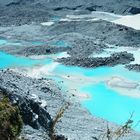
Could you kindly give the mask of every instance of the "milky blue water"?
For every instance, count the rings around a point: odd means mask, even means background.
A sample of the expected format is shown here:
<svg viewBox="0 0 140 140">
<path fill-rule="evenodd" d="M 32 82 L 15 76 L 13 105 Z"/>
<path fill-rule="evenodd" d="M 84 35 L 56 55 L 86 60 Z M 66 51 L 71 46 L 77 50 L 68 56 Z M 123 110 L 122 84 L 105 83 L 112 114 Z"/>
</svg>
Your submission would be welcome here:
<svg viewBox="0 0 140 140">
<path fill-rule="evenodd" d="M 136 124 L 140 119 L 140 99 L 120 94 L 119 91 L 117 91 L 113 89 L 108 87 L 105 81 L 101 80 L 96 83 L 86 83 L 86 82 L 77 88 L 81 93 L 85 93 L 89 94 L 91 98 L 87 100 L 82 100 L 81 102 L 82 106 L 86 108 L 94 115 L 116 123 L 119 124 L 123 124 L 130 116 L 133 111 L 134 113 L 132 120 L 133 119 L 135 123 Z M 75 75 L 73 76 L 80 75 L 95 80 L 99 78 L 101 79 L 105 77 L 117 76 L 120 77 L 140 83 L 140 73 L 129 71 L 122 66 L 121 65 L 113 67 L 109 67 L 89 68 L 91 69 L 72 66 L 58 65 L 53 70 L 54 75 L 48 77 L 55 79 L 54 80 L 62 87 L 68 88 L 66 84 L 65 85 L 66 78 L 65 80 L 60 76 L 63 75 Z M 38 65 L 46 65 L 51 66 L 49 65 L 54 63 L 54 62 L 51 58 L 47 58 L 35 60 L 29 58 L 23 57 L 19 57 L 15 56 L 2 52 L 0 52 L 0 69 L 18 67 L 32 67 Z M 64 41 L 59 41 L 55 43 L 53 43 L 57 46 L 61 46 L 63 47 L 67 45 Z M 7 42 L 6 40 L 2 39 L 0 39 L 0 45 L 6 44 Z M 134 127 L 135 130 L 139 130 L 140 132 L 140 125 L 136 126 L 138 127 Z M 33 45 L 36 44 L 40 44 L 40 42 L 34 42 Z"/>
<path fill-rule="evenodd" d="M 0 45 L 3 45 L 7 43 L 7 41 L 3 39 L 0 39 Z"/>
<path fill-rule="evenodd" d="M 0 69 L 10 68 L 21 67 L 32 67 L 38 65 L 48 65 L 54 62 L 53 61 L 53 60 L 49 58 L 48 58 L 41 60 L 34 60 L 29 58 L 23 57 L 17 57 L 13 55 L 8 54 L 3 52 L 0 52 Z"/>
<path fill-rule="evenodd" d="M 127 80 L 131 80 L 140 83 L 140 73 L 129 71 L 126 69 L 121 65 L 120 65 L 113 67 L 104 67 L 94 68 L 96 69 L 90 68 L 92 69 L 78 67 L 70 66 L 59 65 L 53 72 L 65 75 L 70 75 L 74 74 L 81 75 L 92 78 L 95 80 L 99 78 L 101 79 L 99 82 L 95 83 L 89 83 L 91 84 L 85 82 L 81 87 L 77 87 L 77 90 L 81 89 L 80 90 L 81 94 L 83 93 L 87 93 L 91 98 L 87 100 L 82 100 L 81 103 L 84 107 L 88 109 L 91 113 L 92 114 L 98 117 L 100 117 L 112 122 L 123 125 L 130 117 L 132 113 L 134 113 L 133 118 L 132 118 L 134 122 L 133 128 L 140 131 L 140 125 L 135 126 L 140 120 L 140 98 L 131 97 L 129 96 L 123 95 L 118 91 L 114 90 L 107 86 L 107 84 L 102 79 L 102 78 L 115 76 L 120 77 L 126 78 Z"/>
<path fill-rule="evenodd" d="M 60 65 L 55 69 L 55 73 L 56 72 L 63 74 L 65 73 L 66 74 L 76 73 L 89 77 L 94 77 L 92 78 L 101 77 L 105 77 L 109 76 L 108 77 L 113 75 L 124 77 L 128 79 L 140 82 L 140 73 L 134 72 L 135 71 L 130 71 L 126 69 L 121 65 L 120 65 L 113 67 L 106 67 L 90 68 L 85 68 L 74 66 L 70 66 Z"/>
<path fill-rule="evenodd" d="M 133 117 L 132 118 L 134 122 L 133 127 L 136 130 L 140 130 L 140 125 L 135 126 L 140 120 L 140 99 L 134 98 L 132 98 L 128 96 L 124 96 L 113 90 L 107 87 L 105 83 L 104 82 L 100 82 L 100 83 L 93 85 L 87 85 L 82 88 L 81 89 L 82 92 L 90 93 L 89 94 L 91 98 L 92 99 L 88 100 L 82 101 L 82 105 L 88 109 L 92 114 L 105 119 L 109 121 L 114 122 L 118 124 L 124 124 L 130 117 L 132 113 L 133 115 Z"/>
<path fill-rule="evenodd" d="M 0 69 L 12 67 L 17 67 L 26 66 L 30 66 L 34 65 L 38 63 L 38 61 L 34 61 L 30 59 L 26 58 L 20 58 L 3 52 L 0 52 Z"/>
</svg>

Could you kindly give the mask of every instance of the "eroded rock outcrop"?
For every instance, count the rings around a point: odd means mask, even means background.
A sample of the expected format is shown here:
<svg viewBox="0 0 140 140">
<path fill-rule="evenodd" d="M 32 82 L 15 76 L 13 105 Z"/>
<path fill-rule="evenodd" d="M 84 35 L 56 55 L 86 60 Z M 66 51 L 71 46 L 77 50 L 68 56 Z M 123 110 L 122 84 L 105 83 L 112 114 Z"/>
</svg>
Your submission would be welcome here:
<svg viewBox="0 0 140 140">
<path fill-rule="evenodd" d="M 125 52 L 120 52 L 122 53 L 117 53 L 113 54 L 109 57 L 106 57 L 102 58 L 104 57 L 88 58 L 82 58 L 74 57 L 62 58 L 57 61 L 60 62 L 66 65 L 73 65 L 85 67 L 92 67 L 107 66 L 114 66 L 120 64 L 127 64 L 134 60 L 133 54 Z"/>
<path fill-rule="evenodd" d="M 130 65 L 126 65 L 126 69 L 127 67 L 130 71 L 131 70 L 135 71 L 140 72 L 140 64 L 128 64 Z"/>
</svg>

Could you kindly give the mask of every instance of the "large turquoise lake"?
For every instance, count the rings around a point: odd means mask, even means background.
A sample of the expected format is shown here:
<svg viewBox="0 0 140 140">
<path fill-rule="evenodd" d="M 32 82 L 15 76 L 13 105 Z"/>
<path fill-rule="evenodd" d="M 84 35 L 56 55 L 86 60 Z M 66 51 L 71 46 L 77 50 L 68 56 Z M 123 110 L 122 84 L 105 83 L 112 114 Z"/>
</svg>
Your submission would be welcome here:
<svg viewBox="0 0 140 140">
<path fill-rule="evenodd" d="M 67 67 L 63 65 L 59 65 L 55 70 L 56 73 L 59 73 L 59 75 L 64 75 L 64 72 L 66 75 L 70 75 L 74 77 L 78 76 L 79 80 L 79 81 L 83 79 L 79 77 L 86 76 L 85 81 L 81 82 L 81 84 L 76 84 L 77 81 L 75 81 L 75 87 L 79 93 L 83 94 L 84 93 L 88 94 L 90 98 L 81 100 L 81 104 L 85 107 L 94 115 L 105 119 L 109 121 L 114 122 L 118 124 L 124 124 L 130 117 L 133 113 L 134 126 L 133 128 L 140 131 L 140 126 L 135 124 L 139 123 L 140 117 L 140 89 L 139 85 L 140 81 L 140 73 L 129 71 L 122 66 L 110 67 L 102 67 L 93 69 L 89 69 L 76 67 Z M 115 78 L 121 79 L 116 81 L 116 87 L 114 84 L 114 87 L 108 85 L 107 82 L 113 78 Z M 137 82 L 137 87 L 129 86 L 134 84 L 136 84 Z M 119 81 L 122 86 L 118 85 Z M 63 80 L 66 81 L 66 79 Z M 69 84 L 71 84 L 70 81 Z"/>
<path fill-rule="evenodd" d="M 90 113 L 96 116 L 118 124 L 124 124 L 128 120 L 132 113 L 134 114 L 132 118 L 134 121 L 133 129 L 140 131 L 140 125 L 136 125 L 140 120 L 140 73 L 136 72 L 129 71 L 120 65 L 113 67 L 109 67 L 89 68 L 91 69 L 78 67 L 61 65 L 55 61 L 57 57 L 63 57 L 60 55 L 64 55 L 64 53 L 61 53 L 53 55 L 47 55 L 42 57 L 36 56 L 36 60 L 34 57 L 21 57 L 8 54 L 4 52 L 0 52 L 0 69 L 11 68 L 23 68 L 28 69 L 27 73 L 32 73 L 32 71 L 36 69 L 35 74 L 42 76 L 48 77 L 54 79 L 64 90 L 68 90 L 77 96 L 80 101 L 82 106 L 86 108 L 90 111 Z M 4 39 L 0 39 L 0 45 L 5 45 L 9 43 L 16 45 L 12 42 L 9 42 Z M 55 43 L 55 46 L 60 45 L 65 47 L 67 45 L 62 41 Z M 21 48 L 21 44 L 19 42 L 20 46 Z M 62 83 L 63 80 L 63 85 Z"/>
</svg>

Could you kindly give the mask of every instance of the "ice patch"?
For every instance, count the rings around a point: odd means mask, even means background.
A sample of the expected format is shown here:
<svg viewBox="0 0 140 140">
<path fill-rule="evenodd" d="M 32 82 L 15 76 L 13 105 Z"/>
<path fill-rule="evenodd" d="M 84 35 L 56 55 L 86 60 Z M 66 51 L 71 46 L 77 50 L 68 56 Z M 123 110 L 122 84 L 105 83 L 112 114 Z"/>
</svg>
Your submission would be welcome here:
<svg viewBox="0 0 140 140">
<path fill-rule="evenodd" d="M 47 105 L 47 101 L 43 100 L 41 100 L 41 107 L 46 107 Z"/>
<path fill-rule="evenodd" d="M 46 26 L 50 26 L 54 24 L 54 22 L 50 21 L 49 22 L 45 22 L 41 23 L 41 25 Z"/>
<path fill-rule="evenodd" d="M 45 75 L 53 75 L 53 72 L 59 64 L 60 63 L 55 62 L 42 66 L 38 66 L 31 68 L 27 69 L 27 75 L 31 77 L 38 78 L 39 78 Z"/>
<path fill-rule="evenodd" d="M 81 19 L 85 19 L 85 21 L 94 21 L 98 20 L 102 19 L 100 20 L 112 21 L 116 20 L 120 18 L 122 18 L 122 16 L 120 15 L 112 14 L 114 13 L 102 12 L 95 11 L 90 14 L 78 15 L 67 15 L 65 20 L 63 19 L 65 21 L 69 21 L 74 20 L 78 21 L 76 20 L 80 21 Z"/>
<path fill-rule="evenodd" d="M 101 20 L 99 19 L 109 21 L 114 23 L 126 26 L 133 28 L 137 30 L 140 30 L 140 14 L 134 15 L 129 15 L 125 16 L 119 15 L 113 13 L 103 12 L 94 11 L 90 14 L 78 15 L 67 15 L 65 19 L 60 19 L 63 21 L 71 21 L 73 20 L 80 21 L 84 19 L 86 21 L 90 21 Z"/>
<path fill-rule="evenodd" d="M 36 60 L 44 59 L 48 56 L 44 55 L 33 55 L 28 57 L 31 59 Z"/>
<path fill-rule="evenodd" d="M 120 77 L 110 77 L 112 78 L 107 81 L 107 85 L 108 85 L 112 87 L 123 88 L 129 89 L 133 89 L 137 88 L 139 84 L 131 81 L 129 81 Z"/>
<path fill-rule="evenodd" d="M 75 18 L 63 18 L 59 20 L 62 21 L 68 21 L 66 22 L 75 21 L 82 21 L 81 18 L 77 18 L 79 17 Z M 98 21 L 100 19 L 96 18 L 91 18 L 93 19 L 87 19 L 83 21 Z M 84 18 L 83 17 L 83 19 L 84 19 Z"/>
<path fill-rule="evenodd" d="M 37 98 L 39 97 L 35 94 L 32 94 L 31 98 L 35 100 L 39 99 Z"/>
<path fill-rule="evenodd" d="M 66 58 L 71 56 L 66 52 L 61 52 L 63 53 L 59 53 L 57 57 L 58 58 Z"/>
<path fill-rule="evenodd" d="M 136 15 L 124 16 L 121 18 L 114 21 L 113 20 L 114 23 L 123 25 L 133 28 L 137 30 L 140 30 L 140 14 L 138 14 Z"/>
<path fill-rule="evenodd" d="M 67 22 L 72 21 L 71 19 L 67 18 L 63 18 L 59 20 L 62 21 L 69 21 Z"/>
<path fill-rule="evenodd" d="M 135 60 L 135 61 L 131 63 L 136 64 L 140 64 L 140 50 L 138 51 L 137 51 L 133 53 Z"/>
<path fill-rule="evenodd" d="M 124 17 L 122 15 L 118 15 L 113 13 L 106 12 L 94 11 L 93 10 L 92 15 L 97 16 L 103 16 L 104 17 L 109 16 L 119 18 Z"/>
<path fill-rule="evenodd" d="M 36 119 L 38 119 L 38 115 L 36 113 L 35 118 Z"/>
</svg>

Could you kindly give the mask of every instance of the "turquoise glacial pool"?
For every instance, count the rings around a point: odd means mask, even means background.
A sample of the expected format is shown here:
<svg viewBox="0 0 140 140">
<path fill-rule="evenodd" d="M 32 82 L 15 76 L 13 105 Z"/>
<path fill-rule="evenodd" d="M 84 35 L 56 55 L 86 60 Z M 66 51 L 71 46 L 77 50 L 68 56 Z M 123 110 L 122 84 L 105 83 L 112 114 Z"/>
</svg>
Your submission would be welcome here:
<svg viewBox="0 0 140 140">
<path fill-rule="evenodd" d="M 130 96 L 125 96 L 121 95 L 117 92 L 109 88 L 102 82 L 99 83 L 94 85 L 87 85 L 81 88 L 81 91 L 89 94 L 91 98 L 90 100 L 86 100 L 82 102 L 82 105 L 88 109 L 91 113 L 92 114 L 105 119 L 109 121 L 114 122 L 118 124 L 124 124 L 130 117 L 133 113 L 133 117 L 132 118 L 134 122 L 133 128 L 136 130 L 140 130 L 140 126 L 139 125 L 135 125 L 140 121 L 140 99 L 134 98 L 128 97 Z"/>
<path fill-rule="evenodd" d="M 48 58 L 46 58 L 42 60 L 35 60 L 25 57 L 19 57 L 12 55 L 2 52 L 0 52 L 0 69 L 10 68 L 21 67 L 32 67 L 38 65 L 47 65 L 52 63 L 53 61 L 52 59 Z"/>
<path fill-rule="evenodd" d="M 72 66 L 66 66 L 59 64 L 55 66 L 57 67 L 53 67 L 52 71 L 50 78 L 52 78 L 57 81 L 62 81 L 64 82 L 60 85 L 63 86 L 68 89 L 69 89 L 70 85 L 64 84 L 68 81 L 75 84 L 78 83 L 74 81 L 70 81 L 71 79 L 64 78 L 64 76 L 66 76 L 70 75 L 70 77 L 76 78 L 76 75 L 79 79 L 81 75 L 81 77 L 85 77 L 87 80 L 88 78 L 92 81 L 85 80 L 84 84 L 83 84 L 76 86 L 76 90 L 81 93 L 85 93 L 89 95 L 90 97 L 91 98 L 85 100 L 81 100 L 81 102 L 82 106 L 86 108 L 94 115 L 105 119 L 109 121 L 114 122 L 118 124 L 123 124 L 130 117 L 131 113 L 135 113 L 134 114 L 132 119 L 134 120 L 134 126 L 140 119 L 140 98 L 124 95 L 121 94 L 120 91 L 113 88 L 110 88 L 106 83 L 104 79 L 109 78 L 115 76 L 124 78 L 140 84 L 140 73 L 129 71 L 122 66 L 121 65 L 114 67 L 101 67 L 93 69 L 93 68 L 90 69 Z M 21 67 L 33 67 L 37 65 L 40 66 L 44 65 L 48 65 L 47 69 L 51 70 L 50 66 L 54 64 L 54 60 L 50 57 L 41 59 L 33 59 L 25 57 L 19 57 L 15 56 L 2 52 L 0 52 L 0 69 L 10 68 Z M 136 89 L 131 89 L 122 90 L 122 92 L 126 92 L 125 91 L 133 93 L 133 90 L 135 90 L 136 93 L 140 94 L 140 86 Z M 6 40 L 2 39 L 0 39 L 0 45 L 6 44 L 7 42 Z M 56 43 L 56 46 L 64 46 L 64 42 L 59 41 L 61 42 Z M 137 126 L 133 128 L 136 130 L 140 130 L 140 125 Z M 38 42 L 34 43 L 38 45 Z M 93 81 L 97 81 L 96 80 L 98 81 L 94 83 Z"/>
<path fill-rule="evenodd" d="M 85 83 L 77 88 L 77 89 L 81 94 L 84 93 L 88 94 L 90 98 L 85 100 L 81 100 L 81 104 L 90 111 L 90 113 L 98 117 L 103 118 L 109 121 L 114 122 L 118 124 L 122 124 L 123 125 L 130 117 L 133 114 L 132 118 L 134 122 L 133 128 L 136 130 L 140 131 L 140 125 L 136 125 L 140 120 L 140 97 L 136 98 L 138 97 L 133 96 L 133 97 L 121 94 L 126 91 L 131 94 L 133 94 L 133 89 L 128 89 L 120 91 L 109 87 L 108 86 L 103 79 L 115 76 L 124 78 L 128 80 L 130 80 L 134 82 L 140 83 L 140 73 L 129 71 L 122 66 L 108 67 L 101 67 L 93 69 L 82 68 L 78 67 L 70 66 L 59 65 L 54 71 L 54 73 L 59 73 L 59 75 L 72 75 L 76 76 L 77 75 L 81 75 L 87 77 L 94 79 L 92 80 L 101 79 L 95 83 L 94 82 L 89 84 L 89 83 L 85 81 Z M 135 92 L 139 94 L 140 94 L 140 86 Z"/>
<path fill-rule="evenodd" d="M 34 61 L 30 59 L 22 57 L 20 58 L 3 52 L 0 52 L 0 69 L 11 68 L 9 67 L 14 67 L 29 66 L 27 67 L 32 66 L 38 63 L 38 61 Z"/>
<path fill-rule="evenodd" d="M 54 72 L 64 74 L 64 73 L 67 74 L 67 75 L 72 73 L 79 74 L 89 77 L 94 77 L 92 78 L 101 77 L 114 76 L 119 76 L 127 78 L 127 79 L 136 81 L 140 82 L 140 73 L 132 71 L 130 71 L 126 69 L 121 65 L 120 65 L 113 67 L 103 67 L 93 68 L 95 69 L 91 68 L 83 68 L 75 66 L 71 66 L 59 65 L 54 71 Z"/>
</svg>

